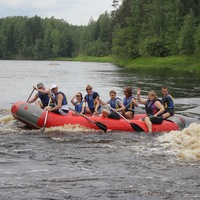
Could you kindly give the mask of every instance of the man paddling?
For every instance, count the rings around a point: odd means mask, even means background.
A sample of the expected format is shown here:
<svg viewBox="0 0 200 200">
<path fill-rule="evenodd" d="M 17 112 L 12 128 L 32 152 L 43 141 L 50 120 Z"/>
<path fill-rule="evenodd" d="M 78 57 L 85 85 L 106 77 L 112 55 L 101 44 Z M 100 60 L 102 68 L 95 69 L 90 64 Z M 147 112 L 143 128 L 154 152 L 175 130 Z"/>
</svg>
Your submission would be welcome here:
<svg viewBox="0 0 200 200">
<path fill-rule="evenodd" d="M 42 84 L 41 82 L 37 84 L 37 88 L 36 86 L 33 86 L 33 89 L 38 91 L 32 99 L 28 100 L 28 103 L 32 103 L 35 102 L 36 106 L 41 107 L 43 110 L 47 105 L 48 107 L 49 100 L 49 96 L 50 90 L 49 88 L 45 88 L 43 84 L 43 82 Z"/>
<path fill-rule="evenodd" d="M 48 106 L 44 109 L 49 111 L 52 112 L 53 112 L 57 114 L 63 115 L 67 115 L 69 110 L 68 108 L 68 104 L 66 96 L 63 92 L 59 91 L 58 90 L 58 86 L 56 84 L 52 84 L 51 89 L 51 90 L 53 93 L 55 97 L 54 96 L 55 105 L 54 107 Z"/>
</svg>

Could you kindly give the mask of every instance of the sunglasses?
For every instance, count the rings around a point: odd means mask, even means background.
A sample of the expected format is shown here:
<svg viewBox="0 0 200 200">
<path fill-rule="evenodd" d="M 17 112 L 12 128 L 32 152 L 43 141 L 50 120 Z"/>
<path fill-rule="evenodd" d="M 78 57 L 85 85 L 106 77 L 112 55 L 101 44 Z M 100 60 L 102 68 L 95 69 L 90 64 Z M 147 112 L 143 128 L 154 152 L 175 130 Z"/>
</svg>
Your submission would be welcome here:
<svg viewBox="0 0 200 200">
<path fill-rule="evenodd" d="M 85 89 L 88 91 L 89 90 L 93 90 L 90 88 Z"/>
<path fill-rule="evenodd" d="M 76 97 L 80 97 L 80 95 L 76 95 Z"/>
</svg>

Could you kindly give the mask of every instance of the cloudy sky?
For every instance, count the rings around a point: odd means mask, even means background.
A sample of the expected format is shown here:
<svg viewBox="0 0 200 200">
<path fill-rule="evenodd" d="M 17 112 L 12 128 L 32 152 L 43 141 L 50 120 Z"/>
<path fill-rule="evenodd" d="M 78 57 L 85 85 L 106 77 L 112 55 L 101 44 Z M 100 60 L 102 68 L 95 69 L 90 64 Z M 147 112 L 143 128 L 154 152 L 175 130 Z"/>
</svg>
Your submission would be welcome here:
<svg viewBox="0 0 200 200">
<path fill-rule="evenodd" d="M 87 25 L 91 17 L 96 21 L 101 13 L 102 14 L 106 11 L 110 12 L 113 8 L 112 7 L 112 0 L 0 0 L 0 19 L 9 16 L 25 16 L 32 17 L 36 15 L 42 17 L 53 17 L 59 19 L 63 19 L 69 23 L 75 25 Z"/>
</svg>

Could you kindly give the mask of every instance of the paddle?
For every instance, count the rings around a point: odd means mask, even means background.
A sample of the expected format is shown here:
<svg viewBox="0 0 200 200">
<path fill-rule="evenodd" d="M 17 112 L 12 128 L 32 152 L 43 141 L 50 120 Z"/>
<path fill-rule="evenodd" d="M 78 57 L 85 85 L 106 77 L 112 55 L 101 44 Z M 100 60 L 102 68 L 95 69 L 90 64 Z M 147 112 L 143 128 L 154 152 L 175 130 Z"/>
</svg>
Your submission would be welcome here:
<svg viewBox="0 0 200 200">
<path fill-rule="evenodd" d="M 144 132 L 144 131 L 140 126 L 136 124 L 131 122 L 128 120 L 122 115 L 118 112 L 116 112 L 117 114 L 127 122 L 130 124 L 134 131 L 139 132 Z M 113 111 L 115 110 L 108 104 L 107 104 L 102 100 L 101 100 L 104 104 L 108 105 L 109 108 Z"/>
<path fill-rule="evenodd" d="M 84 115 L 78 112 L 71 108 L 68 108 L 77 114 L 78 115 L 83 117 L 89 121 L 95 124 L 96 124 L 97 127 L 105 132 L 107 131 L 107 127 L 103 124 L 99 122 L 96 122 L 92 120 Z"/>
<path fill-rule="evenodd" d="M 49 111 L 47 109 L 45 116 L 44 123 L 43 127 L 41 131 L 43 133 L 45 129 L 46 125 L 47 118 L 48 114 Z M 51 98 L 49 98 L 48 107 L 50 104 Z"/>
<path fill-rule="evenodd" d="M 32 92 L 31 93 L 26 102 L 28 102 L 33 93 L 35 89 L 33 88 Z"/>
</svg>

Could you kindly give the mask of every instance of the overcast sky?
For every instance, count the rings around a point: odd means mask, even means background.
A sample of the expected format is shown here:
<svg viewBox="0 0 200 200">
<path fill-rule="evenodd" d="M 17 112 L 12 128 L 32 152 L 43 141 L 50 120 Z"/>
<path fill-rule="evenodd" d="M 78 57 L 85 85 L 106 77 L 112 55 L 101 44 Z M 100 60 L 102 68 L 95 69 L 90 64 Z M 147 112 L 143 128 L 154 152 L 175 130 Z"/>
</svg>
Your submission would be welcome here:
<svg viewBox="0 0 200 200">
<path fill-rule="evenodd" d="M 0 19 L 9 16 L 25 16 L 32 17 L 36 15 L 43 18 L 46 17 L 53 17 L 57 19 L 63 19 L 69 23 L 75 25 L 87 25 L 91 17 L 96 21 L 101 13 L 102 15 L 106 11 L 110 12 L 113 8 L 112 7 L 112 0 L 0 0 Z"/>
</svg>

